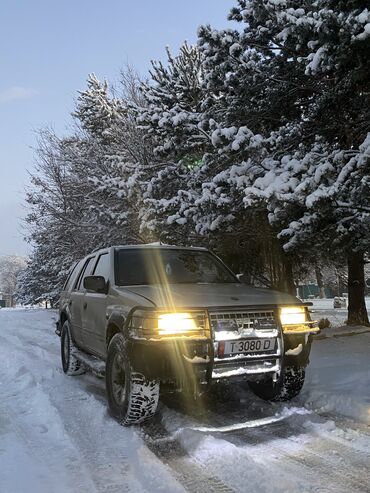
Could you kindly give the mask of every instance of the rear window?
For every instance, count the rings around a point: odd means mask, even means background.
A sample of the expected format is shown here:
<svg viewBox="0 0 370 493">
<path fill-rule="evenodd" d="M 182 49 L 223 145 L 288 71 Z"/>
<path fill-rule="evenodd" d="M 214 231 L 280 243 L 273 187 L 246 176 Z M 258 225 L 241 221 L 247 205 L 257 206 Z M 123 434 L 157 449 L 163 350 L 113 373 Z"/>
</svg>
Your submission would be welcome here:
<svg viewBox="0 0 370 493">
<path fill-rule="evenodd" d="M 115 277 L 116 285 L 122 286 L 141 285 L 187 283 L 185 284 L 198 283 L 238 283 L 238 281 L 233 273 L 227 269 L 225 265 L 209 252 L 205 251 L 189 250 L 161 249 L 123 249 L 117 251 L 115 257 Z"/>
</svg>

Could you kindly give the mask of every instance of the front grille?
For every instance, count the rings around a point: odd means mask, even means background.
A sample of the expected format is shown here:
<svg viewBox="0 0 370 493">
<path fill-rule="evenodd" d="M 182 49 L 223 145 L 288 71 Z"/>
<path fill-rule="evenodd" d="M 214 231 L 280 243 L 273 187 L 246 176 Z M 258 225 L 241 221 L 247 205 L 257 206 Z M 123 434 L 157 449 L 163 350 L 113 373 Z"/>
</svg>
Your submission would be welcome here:
<svg viewBox="0 0 370 493">
<path fill-rule="evenodd" d="M 237 311 L 233 312 L 216 312 L 210 313 L 210 320 L 212 329 L 216 333 L 222 331 L 228 331 L 241 332 L 249 329 L 262 330 L 266 330 L 270 331 L 277 328 L 277 327 L 273 311 Z"/>
</svg>

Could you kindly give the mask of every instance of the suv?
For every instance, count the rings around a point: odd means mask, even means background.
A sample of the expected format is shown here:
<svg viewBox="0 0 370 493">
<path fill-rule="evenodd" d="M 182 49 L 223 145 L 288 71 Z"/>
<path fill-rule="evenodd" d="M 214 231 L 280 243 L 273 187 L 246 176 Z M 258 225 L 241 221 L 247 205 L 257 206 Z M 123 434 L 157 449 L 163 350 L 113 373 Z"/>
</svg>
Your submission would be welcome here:
<svg viewBox="0 0 370 493">
<path fill-rule="evenodd" d="M 71 270 L 60 297 L 59 316 L 56 333 L 61 337 L 61 354 L 63 370 L 67 375 L 78 375 L 89 369 L 101 376 L 105 375 L 108 402 L 111 414 L 125 425 L 139 423 L 152 416 L 156 410 L 160 391 L 189 391 L 196 396 L 208 389 L 212 384 L 224 380 L 246 380 L 254 393 L 265 400 L 288 400 L 299 394 L 304 382 L 305 368 L 308 363 L 312 336 L 318 330 L 309 318 L 308 305 L 291 295 L 263 288 L 252 287 L 240 282 L 237 276 L 216 256 L 204 248 L 188 248 L 159 245 L 141 245 L 137 246 L 115 246 L 92 253 L 76 264 Z"/>
</svg>

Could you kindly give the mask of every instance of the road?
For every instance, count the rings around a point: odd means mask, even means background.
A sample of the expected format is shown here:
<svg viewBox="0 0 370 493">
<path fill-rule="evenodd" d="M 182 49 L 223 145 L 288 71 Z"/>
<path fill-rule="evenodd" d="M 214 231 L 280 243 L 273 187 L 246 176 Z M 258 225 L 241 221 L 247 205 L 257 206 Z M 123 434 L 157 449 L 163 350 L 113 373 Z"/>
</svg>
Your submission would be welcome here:
<svg viewBox="0 0 370 493">
<path fill-rule="evenodd" d="M 48 310 L 0 310 L 0 491 L 5 493 L 164 492 L 304 492 L 326 493 L 370 492 L 370 333 L 315 341 L 306 381 L 301 396 L 289 403 L 266 403 L 254 397 L 245 386 L 223 386 L 197 402 L 182 402 L 175 396 L 163 398 L 157 416 L 152 422 L 139 427 L 122 428 L 109 416 L 106 409 L 104 381 L 88 374 L 77 377 L 66 377 L 61 370 L 59 358 L 59 340 L 52 331 L 55 312 Z"/>
</svg>

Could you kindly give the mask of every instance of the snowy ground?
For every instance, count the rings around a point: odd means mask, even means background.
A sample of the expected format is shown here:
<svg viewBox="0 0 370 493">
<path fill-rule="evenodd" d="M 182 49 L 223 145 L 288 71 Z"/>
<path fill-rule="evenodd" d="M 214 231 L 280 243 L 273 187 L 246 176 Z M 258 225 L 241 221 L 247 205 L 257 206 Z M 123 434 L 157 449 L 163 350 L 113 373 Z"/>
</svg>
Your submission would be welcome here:
<svg viewBox="0 0 370 493">
<path fill-rule="evenodd" d="M 68 378 L 61 372 L 59 360 L 59 340 L 54 334 L 53 319 L 55 312 L 43 310 L 0 310 L 0 492 L 9 493 L 66 493 L 143 491 L 158 492 L 284 492 L 370 492 L 370 357 L 370 333 L 315 341 L 305 386 L 300 397 L 288 404 L 280 403 L 270 404 L 253 397 L 246 387 L 223 387 L 196 403 L 182 403 L 173 397 L 163 398 L 158 415 L 154 421 L 141 427 L 121 428 L 106 412 L 104 382 L 90 375 Z"/>
</svg>

